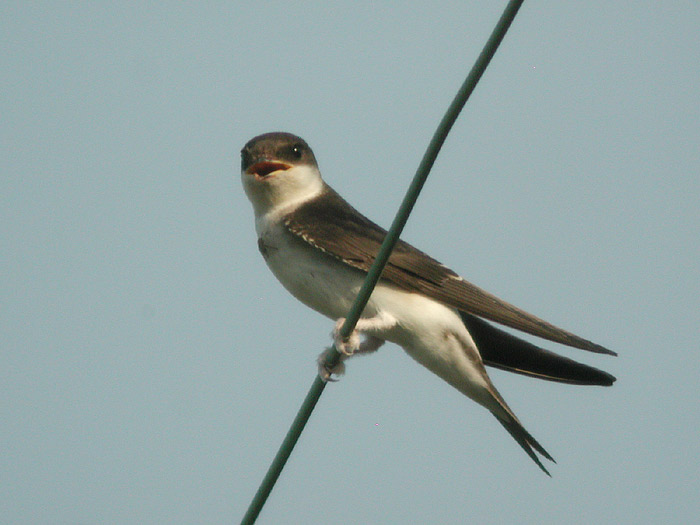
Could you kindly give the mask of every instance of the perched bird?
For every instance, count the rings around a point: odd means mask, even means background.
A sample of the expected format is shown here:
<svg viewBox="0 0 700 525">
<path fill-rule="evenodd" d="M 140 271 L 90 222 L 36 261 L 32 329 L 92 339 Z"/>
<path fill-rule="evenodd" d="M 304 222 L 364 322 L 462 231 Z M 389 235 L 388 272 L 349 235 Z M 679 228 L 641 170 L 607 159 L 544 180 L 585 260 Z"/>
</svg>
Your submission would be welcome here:
<svg viewBox="0 0 700 525">
<path fill-rule="evenodd" d="M 362 215 L 323 181 L 313 152 L 304 140 L 290 133 L 274 132 L 254 137 L 242 149 L 242 183 L 254 210 L 259 249 L 270 269 L 288 291 L 307 306 L 336 321 L 334 332 L 335 345 L 343 359 L 354 354 L 376 351 L 386 340 L 399 345 L 414 359 L 464 394 L 489 410 L 540 468 L 549 475 L 536 452 L 554 462 L 552 457 L 522 425 L 491 382 L 484 365 L 535 377 L 565 383 L 609 386 L 616 380 L 612 375 L 535 346 L 491 325 L 485 319 L 569 346 L 598 353 L 616 355 L 612 351 L 559 328 L 520 309 L 473 285 L 434 259 L 405 242 L 399 241 L 350 338 L 344 341 L 338 333 L 387 232 Z M 343 362 L 329 370 L 326 351 L 319 358 L 319 373 L 324 380 L 343 371 Z"/>
</svg>

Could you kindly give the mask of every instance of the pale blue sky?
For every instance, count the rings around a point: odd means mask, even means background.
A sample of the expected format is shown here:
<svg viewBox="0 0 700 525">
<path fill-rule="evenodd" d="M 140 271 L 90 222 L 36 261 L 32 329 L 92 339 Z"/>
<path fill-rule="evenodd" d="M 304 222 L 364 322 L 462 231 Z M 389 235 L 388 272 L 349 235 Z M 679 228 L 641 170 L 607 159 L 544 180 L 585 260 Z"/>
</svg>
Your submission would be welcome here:
<svg viewBox="0 0 700 525">
<path fill-rule="evenodd" d="M 326 180 L 365 214 L 388 226 L 429 139 L 503 9 L 505 2 L 452 2 L 429 8 L 419 2 L 131 3 L 3 2 L 0 8 L 1 131 L 0 226 L 0 514 L 6 523 L 226 523 L 240 520 L 315 375 L 315 357 L 328 343 L 332 322 L 298 304 L 274 279 L 257 251 L 251 208 L 240 186 L 238 151 L 250 137 L 279 129 L 299 134 L 312 145 Z M 700 514 L 700 337 L 700 155 L 700 4 L 696 2 L 531 2 L 525 5 L 443 149 L 403 237 L 474 282 L 523 308 L 619 352 L 618 359 L 545 345 L 617 375 L 618 383 L 607 389 L 556 385 L 492 370 L 492 379 L 528 429 L 558 461 L 546 478 L 489 414 L 410 360 L 399 348 L 387 344 L 378 354 L 349 363 L 347 377 L 327 389 L 258 522 L 264 523 L 600 523 L 689 522 Z"/>
</svg>

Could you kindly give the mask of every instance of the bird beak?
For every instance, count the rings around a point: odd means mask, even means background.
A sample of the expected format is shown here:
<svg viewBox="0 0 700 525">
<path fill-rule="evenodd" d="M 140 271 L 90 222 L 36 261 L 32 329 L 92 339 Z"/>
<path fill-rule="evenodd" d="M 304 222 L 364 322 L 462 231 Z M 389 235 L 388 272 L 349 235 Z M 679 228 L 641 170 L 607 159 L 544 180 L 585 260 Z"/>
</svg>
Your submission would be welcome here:
<svg viewBox="0 0 700 525">
<path fill-rule="evenodd" d="M 258 179 L 263 179 L 277 171 L 282 171 L 290 169 L 292 166 L 281 162 L 267 161 L 260 161 L 250 166 L 246 171 L 247 174 L 254 175 Z"/>
</svg>

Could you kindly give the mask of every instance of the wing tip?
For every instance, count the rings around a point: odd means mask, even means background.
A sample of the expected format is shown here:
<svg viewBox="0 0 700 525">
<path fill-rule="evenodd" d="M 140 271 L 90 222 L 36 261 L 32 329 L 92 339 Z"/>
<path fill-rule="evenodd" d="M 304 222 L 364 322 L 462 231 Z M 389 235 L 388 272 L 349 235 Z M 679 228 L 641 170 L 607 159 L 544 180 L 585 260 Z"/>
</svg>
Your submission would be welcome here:
<svg viewBox="0 0 700 525">
<path fill-rule="evenodd" d="M 608 373 L 603 371 L 600 371 L 601 375 L 601 382 L 597 384 L 600 386 L 612 386 L 617 380 L 617 378 L 611 374 Z M 605 380 L 603 383 L 603 379 Z"/>
<path fill-rule="evenodd" d="M 607 348 L 592 342 L 586 340 L 586 348 L 581 348 L 592 352 L 617 357 L 618 353 Z"/>
<path fill-rule="evenodd" d="M 617 380 L 614 376 L 600 369 L 573 360 L 545 349 L 498 328 L 484 320 L 470 314 L 461 312 L 462 319 L 475 342 L 485 365 L 535 378 L 574 385 L 605 386 L 610 386 Z"/>
</svg>

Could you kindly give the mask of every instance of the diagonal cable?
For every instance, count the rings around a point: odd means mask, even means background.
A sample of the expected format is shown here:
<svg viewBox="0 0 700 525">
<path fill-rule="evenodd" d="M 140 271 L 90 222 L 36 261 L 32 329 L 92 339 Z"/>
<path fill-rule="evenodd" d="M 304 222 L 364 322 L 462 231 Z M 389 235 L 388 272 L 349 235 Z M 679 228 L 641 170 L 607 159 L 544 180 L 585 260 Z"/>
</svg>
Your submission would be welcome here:
<svg viewBox="0 0 700 525">
<path fill-rule="evenodd" d="M 374 289 L 415 204 L 435 160 L 451 128 L 496 51 L 524 0 L 510 0 L 483 49 L 441 121 L 432 138 L 388 232 L 351 309 L 340 331 L 341 337 L 346 338 L 351 334 Z M 294 447 L 325 387 L 326 383 L 317 375 L 248 509 L 240 524 L 247 525 L 255 522 Z M 331 368 L 338 363 L 340 356 L 337 350 L 328 354 L 326 363 Z"/>
</svg>

